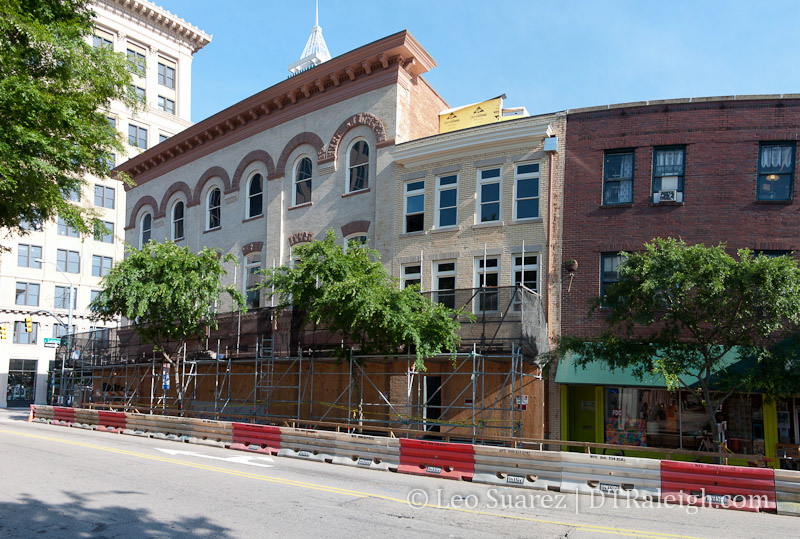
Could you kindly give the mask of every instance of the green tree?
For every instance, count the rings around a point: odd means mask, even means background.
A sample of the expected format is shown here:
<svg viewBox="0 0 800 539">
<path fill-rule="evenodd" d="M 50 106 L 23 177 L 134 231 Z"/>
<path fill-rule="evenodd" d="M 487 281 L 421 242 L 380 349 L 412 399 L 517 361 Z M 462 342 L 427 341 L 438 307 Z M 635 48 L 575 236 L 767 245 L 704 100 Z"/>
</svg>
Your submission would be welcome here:
<svg viewBox="0 0 800 539">
<path fill-rule="evenodd" d="M 415 366 L 423 371 L 425 358 L 456 351 L 459 342 L 457 312 L 430 300 L 413 288 L 400 289 L 397 280 L 388 274 L 380 262 L 376 251 L 352 244 L 346 253 L 336 242 L 335 234 L 329 230 L 323 240 L 313 241 L 295 248 L 295 262 L 293 266 L 284 266 L 268 270 L 260 286 L 271 291 L 278 297 L 282 308 L 290 306 L 305 313 L 308 322 L 336 331 L 346 340 L 360 344 L 362 352 L 395 353 L 402 347 L 410 347 L 416 355 Z"/>
<path fill-rule="evenodd" d="M 619 281 L 606 287 L 606 295 L 594 301 L 589 312 L 603 317 L 608 327 L 601 337 L 592 339 L 564 335 L 559 344 L 558 353 L 574 352 L 578 367 L 597 361 L 613 369 L 630 369 L 639 380 L 650 375 L 662 375 L 671 390 L 683 388 L 697 395 L 708 415 L 710 425 L 716 425 L 715 412 L 736 391 L 762 390 L 768 398 L 795 393 L 800 389 L 795 346 L 774 346 L 776 340 L 787 337 L 793 332 L 800 317 L 800 270 L 792 256 L 769 257 L 746 250 L 738 250 L 738 260 L 727 254 L 724 247 L 687 246 L 682 240 L 656 239 L 641 252 L 623 254 L 624 260 L 619 269 Z"/>
<path fill-rule="evenodd" d="M 220 257 L 217 251 L 207 248 L 195 254 L 186 247 L 180 247 L 171 242 L 161 243 L 150 241 L 140 250 L 129 248 L 125 260 L 112 269 L 102 280 L 102 291 L 90 306 L 99 319 L 108 320 L 121 316 L 134 323 L 136 331 L 143 342 L 151 343 L 173 369 L 179 406 L 183 406 L 184 382 L 181 378 L 181 351 L 190 339 L 203 337 L 208 329 L 217 329 L 216 304 L 222 294 L 229 294 L 235 306 L 245 309 L 245 298 L 233 285 L 223 286 L 220 279 L 226 274 L 221 262 L 236 261 L 231 254 Z"/>
<path fill-rule="evenodd" d="M 88 174 L 103 178 L 108 175 L 107 156 L 110 151 L 124 152 L 124 146 L 116 131 L 110 127 L 104 109 L 116 98 L 132 108 L 135 103 L 128 92 L 131 79 L 126 58 L 106 47 L 93 48 L 84 39 L 93 32 L 93 17 L 88 0 L 3 0 L 0 4 L 0 227 L 18 231 L 23 220 L 35 224 L 48 221 L 58 215 L 83 232 L 91 233 L 97 221 L 92 211 L 68 202 L 70 193 L 79 190 Z"/>
</svg>

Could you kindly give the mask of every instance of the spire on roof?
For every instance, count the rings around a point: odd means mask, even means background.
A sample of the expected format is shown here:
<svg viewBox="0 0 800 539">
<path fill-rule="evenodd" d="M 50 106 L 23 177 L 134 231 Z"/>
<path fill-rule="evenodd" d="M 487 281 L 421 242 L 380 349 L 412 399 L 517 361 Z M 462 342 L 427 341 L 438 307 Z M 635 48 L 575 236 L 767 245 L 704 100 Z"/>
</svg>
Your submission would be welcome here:
<svg viewBox="0 0 800 539">
<path fill-rule="evenodd" d="M 294 75 L 307 69 L 328 61 L 331 57 L 322 34 L 322 29 L 319 25 L 318 12 L 318 1 L 316 4 L 315 23 L 311 31 L 311 34 L 306 44 L 302 54 L 300 60 L 289 65 L 288 70 Z"/>
</svg>

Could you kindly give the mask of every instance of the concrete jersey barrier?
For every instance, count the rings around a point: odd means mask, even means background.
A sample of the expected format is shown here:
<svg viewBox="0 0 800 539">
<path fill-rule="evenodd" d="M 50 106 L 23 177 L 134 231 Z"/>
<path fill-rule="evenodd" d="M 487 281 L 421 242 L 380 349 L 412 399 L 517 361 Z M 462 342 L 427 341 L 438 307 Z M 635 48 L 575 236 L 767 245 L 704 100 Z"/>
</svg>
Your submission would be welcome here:
<svg viewBox="0 0 800 539">
<path fill-rule="evenodd" d="M 800 516 L 800 471 L 784 470 L 774 470 L 774 474 L 776 501 L 776 506 L 778 514 L 787 515 Z"/>
<path fill-rule="evenodd" d="M 593 495 L 615 496 L 641 500 L 659 500 L 661 481 L 659 460 L 629 457 L 561 452 L 562 469 L 561 492 L 578 493 Z"/>
<path fill-rule="evenodd" d="M 362 467 L 384 470 L 397 471 L 400 464 L 400 442 L 397 438 L 376 437 L 356 434 L 336 433 L 336 438 L 335 454 L 333 460 L 334 464 Z"/>
<path fill-rule="evenodd" d="M 474 445 L 474 474 L 472 481 L 478 483 L 526 488 L 540 490 L 560 490 L 562 471 L 561 453 L 557 452 L 517 449 L 501 447 Z"/>
</svg>

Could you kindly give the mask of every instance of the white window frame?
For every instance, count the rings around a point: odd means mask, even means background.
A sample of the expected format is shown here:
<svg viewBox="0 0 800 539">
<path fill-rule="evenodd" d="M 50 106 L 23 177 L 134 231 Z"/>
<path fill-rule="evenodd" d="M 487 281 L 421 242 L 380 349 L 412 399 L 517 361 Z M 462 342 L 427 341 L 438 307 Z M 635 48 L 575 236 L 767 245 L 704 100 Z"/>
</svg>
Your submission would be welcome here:
<svg viewBox="0 0 800 539">
<path fill-rule="evenodd" d="M 473 305 L 474 313 L 496 313 L 500 311 L 499 298 L 499 293 L 501 269 L 501 262 L 499 254 L 490 256 L 476 256 L 474 259 L 474 287 L 476 291 L 475 297 Z M 480 290 L 482 281 L 485 282 L 481 277 L 487 274 L 494 274 L 497 278 L 497 285 L 489 286 L 484 287 L 487 290 L 482 293 Z M 481 309 L 480 305 L 484 297 L 488 298 L 493 296 L 496 298 L 497 305 L 497 309 Z M 480 268 L 485 259 L 486 263 L 486 268 Z M 492 262 L 496 262 L 495 266 L 491 265 Z M 488 267 L 491 271 L 485 271 Z"/>
<path fill-rule="evenodd" d="M 183 240 L 186 236 L 186 229 L 185 225 L 186 217 L 186 201 L 179 199 L 172 203 L 170 214 L 170 237 L 173 242 Z M 182 216 L 176 220 L 175 214 L 178 204 L 182 204 Z M 176 225 L 179 221 L 181 223 L 182 235 L 177 237 L 176 233 Z"/>
<path fill-rule="evenodd" d="M 406 289 L 409 285 L 409 281 L 419 281 L 419 288 L 422 289 L 422 264 L 418 262 L 402 265 L 401 268 L 401 280 L 402 288 Z M 414 270 L 415 267 L 417 271 L 407 271 L 410 270 Z"/>
<path fill-rule="evenodd" d="M 455 308 L 455 298 L 457 283 L 457 260 L 438 260 L 433 262 L 432 269 L 432 278 L 433 302 L 444 303 L 441 298 L 452 298 L 452 308 Z M 440 278 L 453 278 L 453 288 L 440 288 Z M 452 269 L 440 269 L 440 265 L 453 264 Z"/>
<path fill-rule="evenodd" d="M 521 252 L 511 254 L 511 282 L 514 289 L 520 283 L 524 284 L 525 272 L 536 271 L 535 284 L 534 288 L 527 287 L 539 294 L 540 286 L 540 263 L 541 257 L 539 252 Z M 521 300 L 517 294 L 512 305 L 512 310 L 518 313 L 521 309 Z M 536 256 L 536 262 L 531 264 L 525 264 L 525 257 Z M 518 271 L 522 273 L 522 281 L 517 281 L 516 274 Z M 518 259 L 522 263 L 518 264 Z"/>
<path fill-rule="evenodd" d="M 537 219 L 541 219 L 541 164 L 538 162 L 524 162 L 520 163 L 514 163 L 514 185 L 513 220 L 518 221 L 527 221 Z M 519 181 L 537 179 L 537 195 L 534 197 L 519 198 Z M 518 217 L 518 206 L 521 201 L 536 200 L 537 215 L 532 217 Z M 519 173 L 519 166 L 537 165 L 537 172 Z"/>
<path fill-rule="evenodd" d="M 142 214 L 139 220 L 139 238 L 140 248 L 144 247 L 144 246 L 152 237 L 152 230 L 153 220 L 151 212 L 146 212 Z M 145 229 L 145 220 L 148 216 L 150 219 L 150 226 Z M 146 231 L 148 235 L 147 241 L 144 239 L 145 233 Z"/>
<path fill-rule="evenodd" d="M 246 214 L 245 219 L 257 218 L 264 215 L 264 205 L 265 199 L 264 195 L 265 187 L 265 175 L 257 171 L 251 174 L 246 185 L 246 197 L 247 201 L 246 206 Z M 258 175 L 260 176 L 261 182 L 261 191 L 257 194 L 251 194 L 252 185 Z M 261 202 L 258 214 L 253 214 L 252 210 L 253 206 L 253 199 L 257 196 L 261 196 Z"/>
<path fill-rule="evenodd" d="M 416 179 L 403 183 L 403 189 L 404 193 L 403 198 L 403 233 L 425 232 L 425 179 Z M 417 216 L 422 215 L 423 222 L 421 230 L 409 231 L 408 228 L 408 217 Z M 409 213 L 408 204 L 410 198 L 422 196 L 422 211 L 420 211 Z M 408 190 L 413 186 L 421 183 L 421 187 L 417 186 L 412 190 Z"/>
<path fill-rule="evenodd" d="M 458 227 L 458 207 L 459 201 L 458 194 L 460 177 L 458 173 L 437 176 L 435 182 L 436 193 L 435 200 L 435 229 L 444 228 L 446 229 Z M 441 194 L 447 191 L 455 191 L 456 195 L 456 201 L 455 206 L 442 207 Z M 451 225 L 442 225 L 441 220 L 441 214 L 443 210 L 448 210 L 455 209 L 455 222 Z M 455 177 L 455 183 L 442 185 L 442 180 L 452 178 Z"/>
<path fill-rule="evenodd" d="M 364 191 L 370 189 L 370 170 L 373 157 L 373 149 L 369 142 L 363 137 L 359 137 L 355 139 L 348 145 L 346 155 L 346 180 L 345 193 L 354 193 Z M 351 152 L 354 146 L 359 142 L 363 142 L 367 145 L 368 157 L 366 164 L 358 165 L 351 165 Z M 357 166 L 366 166 L 366 172 L 365 185 L 362 189 L 350 190 L 351 181 L 350 183 L 351 170 Z"/>
<path fill-rule="evenodd" d="M 503 166 L 494 166 L 477 170 L 476 187 L 476 213 L 475 220 L 476 224 L 487 223 L 502 223 L 502 205 L 503 191 L 502 186 Z M 482 192 L 482 186 L 498 183 L 498 199 L 496 202 L 498 206 L 497 220 L 481 221 L 483 203 L 492 204 L 496 201 L 486 202 L 483 201 Z M 498 170 L 500 174 L 496 177 L 483 178 L 484 172 Z"/>
<path fill-rule="evenodd" d="M 221 215 L 222 199 L 223 197 L 221 188 L 215 185 L 208 189 L 205 197 L 206 203 L 206 231 L 217 230 L 221 228 Z M 219 192 L 219 201 L 217 205 L 212 206 L 212 196 L 216 190 Z M 216 226 L 212 226 L 212 213 L 213 209 L 217 211 L 218 224 Z"/>
<path fill-rule="evenodd" d="M 305 154 L 300 156 L 296 159 L 293 167 L 292 182 L 292 206 L 296 206 L 302 204 L 306 204 L 312 202 L 313 191 L 314 167 L 313 159 L 308 155 Z M 301 165 L 304 159 L 308 159 L 311 164 L 311 176 L 301 181 L 309 183 L 309 200 L 300 202 L 297 198 L 297 191 L 299 183 L 302 183 L 298 179 L 298 173 Z"/>
</svg>

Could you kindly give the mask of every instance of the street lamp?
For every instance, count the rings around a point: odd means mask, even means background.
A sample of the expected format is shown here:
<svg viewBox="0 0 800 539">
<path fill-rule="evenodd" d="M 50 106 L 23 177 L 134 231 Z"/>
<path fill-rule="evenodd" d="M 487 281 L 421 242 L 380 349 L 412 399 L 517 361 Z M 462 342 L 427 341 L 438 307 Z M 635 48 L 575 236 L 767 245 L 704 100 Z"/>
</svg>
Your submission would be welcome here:
<svg viewBox="0 0 800 539">
<path fill-rule="evenodd" d="M 60 404 L 64 405 L 64 386 L 65 366 L 66 358 L 71 356 L 71 351 L 72 337 L 70 333 L 73 329 L 73 311 L 75 288 L 72 282 L 66 274 L 57 264 L 40 258 L 41 259 L 35 259 L 35 262 L 53 265 L 60 274 L 66 279 L 69 284 L 69 295 L 68 320 L 65 334 L 68 343 L 66 356 L 62 359 L 60 387 Z"/>
</svg>

